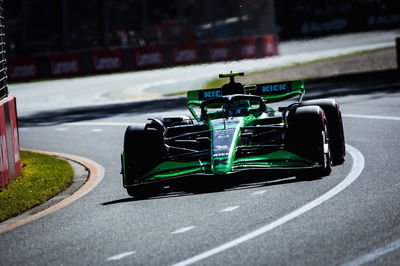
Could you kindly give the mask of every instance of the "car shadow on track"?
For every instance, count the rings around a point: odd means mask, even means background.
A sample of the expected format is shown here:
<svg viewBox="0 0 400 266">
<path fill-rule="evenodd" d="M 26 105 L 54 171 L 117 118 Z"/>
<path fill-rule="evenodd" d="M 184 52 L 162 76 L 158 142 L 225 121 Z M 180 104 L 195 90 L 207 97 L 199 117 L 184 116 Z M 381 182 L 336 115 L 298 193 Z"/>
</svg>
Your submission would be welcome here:
<svg viewBox="0 0 400 266">
<path fill-rule="evenodd" d="M 154 99 L 150 100 L 134 101 L 126 103 L 120 103 L 100 105 L 90 106 L 85 106 L 63 109 L 38 112 L 33 114 L 23 116 L 19 116 L 19 126 L 23 127 L 26 126 L 51 126 L 60 124 L 94 120 L 103 118 L 126 115 L 139 114 L 146 114 L 156 112 L 162 112 L 166 110 L 171 111 L 178 109 L 184 109 L 186 106 L 186 98 L 183 97 L 176 98 Z"/>
<path fill-rule="evenodd" d="M 274 177 L 257 177 L 246 175 L 247 176 L 240 175 L 236 175 L 228 181 L 216 183 L 217 182 L 211 182 L 202 184 L 198 183 L 193 184 L 189 182 L 180 183 L 176 185 L 167 186 L 160 194 L 150 197 L 137 199 L 133 197 L 129 197 L 101 203 L 102 206 L 106 206 L 111 205 L 132 202 L 146 200 L 162 199 L 167 198 L 181 197 L 194 196 L 200 194 L 205 194 L 220 193 L 232 191 L 236 191 L 249 189 L 264 188 L 272 186 L 277 186 L 291 184 L 301 182 L 306 182 L 320 180 L 320 178 L 299 179 L 292 175 L 286 174 L 274 175 Z"/>
</svg>

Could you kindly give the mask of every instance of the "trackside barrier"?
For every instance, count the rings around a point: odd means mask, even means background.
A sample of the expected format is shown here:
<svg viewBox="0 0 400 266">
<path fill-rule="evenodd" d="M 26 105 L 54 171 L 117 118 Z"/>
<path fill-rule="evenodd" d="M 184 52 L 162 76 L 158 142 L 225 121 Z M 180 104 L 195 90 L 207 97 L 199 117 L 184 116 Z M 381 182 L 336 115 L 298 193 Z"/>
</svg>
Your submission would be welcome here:
<svg viewBox="0 0 400 266">
<path fill-rule="evenodd" d="M 400 37 L 397 37 L 396 40 L 396 49 L 397 63 L 397 67 L 400 71 Z"/>
<path fill-rule="evenodd" d="M 164 58 L 163 54 L 162 47 L 157 45 L 158 46 L 151 46 L 141 47 L 134 49 L 134 58 L 136 67 L 140 69 L 145 69 L 160 68 L 164 66 Z"/>
<path fill-rule="evenodd" d="M 279 53 L 278 45 L 279 41 L 277 36 L 275 35 L 264 35 L 266 36 L 261 36 L 259 40 L 261 43 L 260 42 L 261 57 L 266 57 L 278 55 Z"/>
<path fill-rule="evenodd" d="M 228 40 L 220 39 L 222 40 L 216 40 L 208 43 L 208 59 L 210 62 L 219 61 L 227 61 L 230 57 Z"/>
<path fill-rule="evenodd" d="M 238 58 L 241 59 L 252 59 L 256 58 L 257 53 L 256 38 L 257 37 L 252 36 L 250 37 L 242 37 L 238 39 Z"/>
<path fill-rule="evenodd" d="M 86 74 L 108 73 L 134 70 L 163 68 L 161 67 L 234 60 L 243 59 L 253 59 L 278 55 L 278 38 L 274 35 L 263 35 L 259 36 L 254 36 L 242 37 L 234 39 L 221 39 L 204 42 L 183 43 L 147 46 L 134 48 L 114 49 L 100 49 L 70 53 L 32 56 L 12 56 L 7 59 L 9 74 L 9 80 L 13 81 L 43 78 L 64 77 L 69 77 Z"/>
<path fill-rule="evenodd" d="M 75 54 L 58 54 L 51 56 L 50 61 L 50 72 L 54 77 L 63 76 L 71 76 L 80 74 L 80 57 L 78 53 L 73 53 Z"/>
<path fill-rule="evenodd" d="M 21 166 L 20 153 L 19 138 L 17 121 L 16 100 L 15 96 L 9 95 L 0 101 L 0 188 L 5 187 L 9 182 L 13 180 L 17 177 L 21 175 Z"/>
<path fill-rule="evenodd" d="M 104 73 L 117 72 L 122 70 L 122 52 L 119 48 L 115 50 L 101 50 L 93 51 L 92 54 L 93 72 L 96 73 Z"/>
<path fill-rule="evenodd" d="M 194 64 L 199 61 L 198 55 L 198 51 L 195 43 L 181 43 L 183 44 L 178 44 L 173 47 L 173 63 L 176 65 Z"/>
<path fill-rule="evenodd" d="M 7 61 L 8 61 L 8 78 L 12 80 L 34 79 L 38 77 L 37 68 L 38 70 L 37 59 L 33 56 L 16 56 L 12 57 L 9 57 Z"/>
<path fill-rule="evenodd" d="M 3 0 L 0 0 L 0 99 L 8 95 L 7 79 L 6 56 L 6 48 L 5 35 L 4 16 L 4 5 Z"/>
</svg>

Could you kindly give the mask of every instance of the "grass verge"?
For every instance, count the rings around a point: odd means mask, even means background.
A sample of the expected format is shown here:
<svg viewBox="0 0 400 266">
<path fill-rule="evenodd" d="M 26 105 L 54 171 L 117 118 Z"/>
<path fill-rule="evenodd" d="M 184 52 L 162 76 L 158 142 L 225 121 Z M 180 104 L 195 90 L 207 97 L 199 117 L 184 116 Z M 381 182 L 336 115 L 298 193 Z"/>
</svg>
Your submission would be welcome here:
<svg viewBox="0 0 400 266">
<path fill-rule="evenodd" d="M 40 204 L 45 202 L 70 186 L 73 180 L 74 172 L 70 164 L 63 160 L 47 155 L 25 151 L 21 151 L 22 168 L 22 176 L 18 178 L 7 186 L 7 188 L 0 190 L 0 222 L 15 216 Z"/>
</svg>

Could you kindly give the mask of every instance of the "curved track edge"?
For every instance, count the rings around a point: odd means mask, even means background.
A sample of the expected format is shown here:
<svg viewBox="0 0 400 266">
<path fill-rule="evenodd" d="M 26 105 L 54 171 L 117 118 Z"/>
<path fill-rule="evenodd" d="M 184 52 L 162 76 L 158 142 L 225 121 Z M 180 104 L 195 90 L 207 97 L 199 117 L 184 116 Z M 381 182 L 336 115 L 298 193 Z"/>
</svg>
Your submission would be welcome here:
<svg viewBox="0 0 400 266">
<path fill-rule="evenodd" d="M 97 163 L 87 158 L 82 157 L 74 155 L 60 153 L 54 152 L 50 152 L 35 150 L 28 150 L 30 151 L 49 155 L 74 162 L 79 164 L 85 168 L 88 172 L 88 176 L 86 182 L 74 192 L 70 195 L 60 201 L 49 207 L 34 214 L 25 217 L 21 214 L 20 218 L 16 217 L 15 222 L 8 224 L 10 220 L 3 221 L 4 226 L 2 227 L 0 223 L 0 234 L 5 232 L 16 228 L 45 216 L 58 210 L 68 205 L 87 194 L 97 186 L 102 180 L 104 176 L 104 167 Z"/>
</svg>

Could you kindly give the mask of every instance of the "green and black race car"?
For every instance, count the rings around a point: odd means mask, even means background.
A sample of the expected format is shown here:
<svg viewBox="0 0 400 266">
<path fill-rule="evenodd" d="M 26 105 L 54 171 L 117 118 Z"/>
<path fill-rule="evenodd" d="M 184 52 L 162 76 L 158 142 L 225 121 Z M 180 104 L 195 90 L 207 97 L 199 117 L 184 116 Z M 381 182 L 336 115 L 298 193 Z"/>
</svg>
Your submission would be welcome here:
<svg viewBox="0 0 400 266">
<path fill-rule="evenodd" d="M 303 81 L 292 81 L 248 86 L 235 82 L 234 77 L 243 75 L 243 73 L 220 74 L 220 78 L 231 78 L 228 83 L 217 89 L 187 91 L 187 106 L 193 117 L 186 116 L 166 117 L 159 119 L 150 119 L 149 123 L 140 127 L 131 125 L 126 129 L 122 157 L 123 184 L 130 196 L 143 197 L 153 194 L 155 185 L 168 181 L 175 181 L 187 176 L 212 176 L 212 180 L 217 180 L 235 172 L 250 170 L 283 170 L 302 178 L 313 178 L 326 176 L 331 173 L 332 165 L 343 164 L 345 155 L 345 142 L 340 107 L 334 99 L 322 99 L 302 101 L 305 90 Z"/>
</svg>

